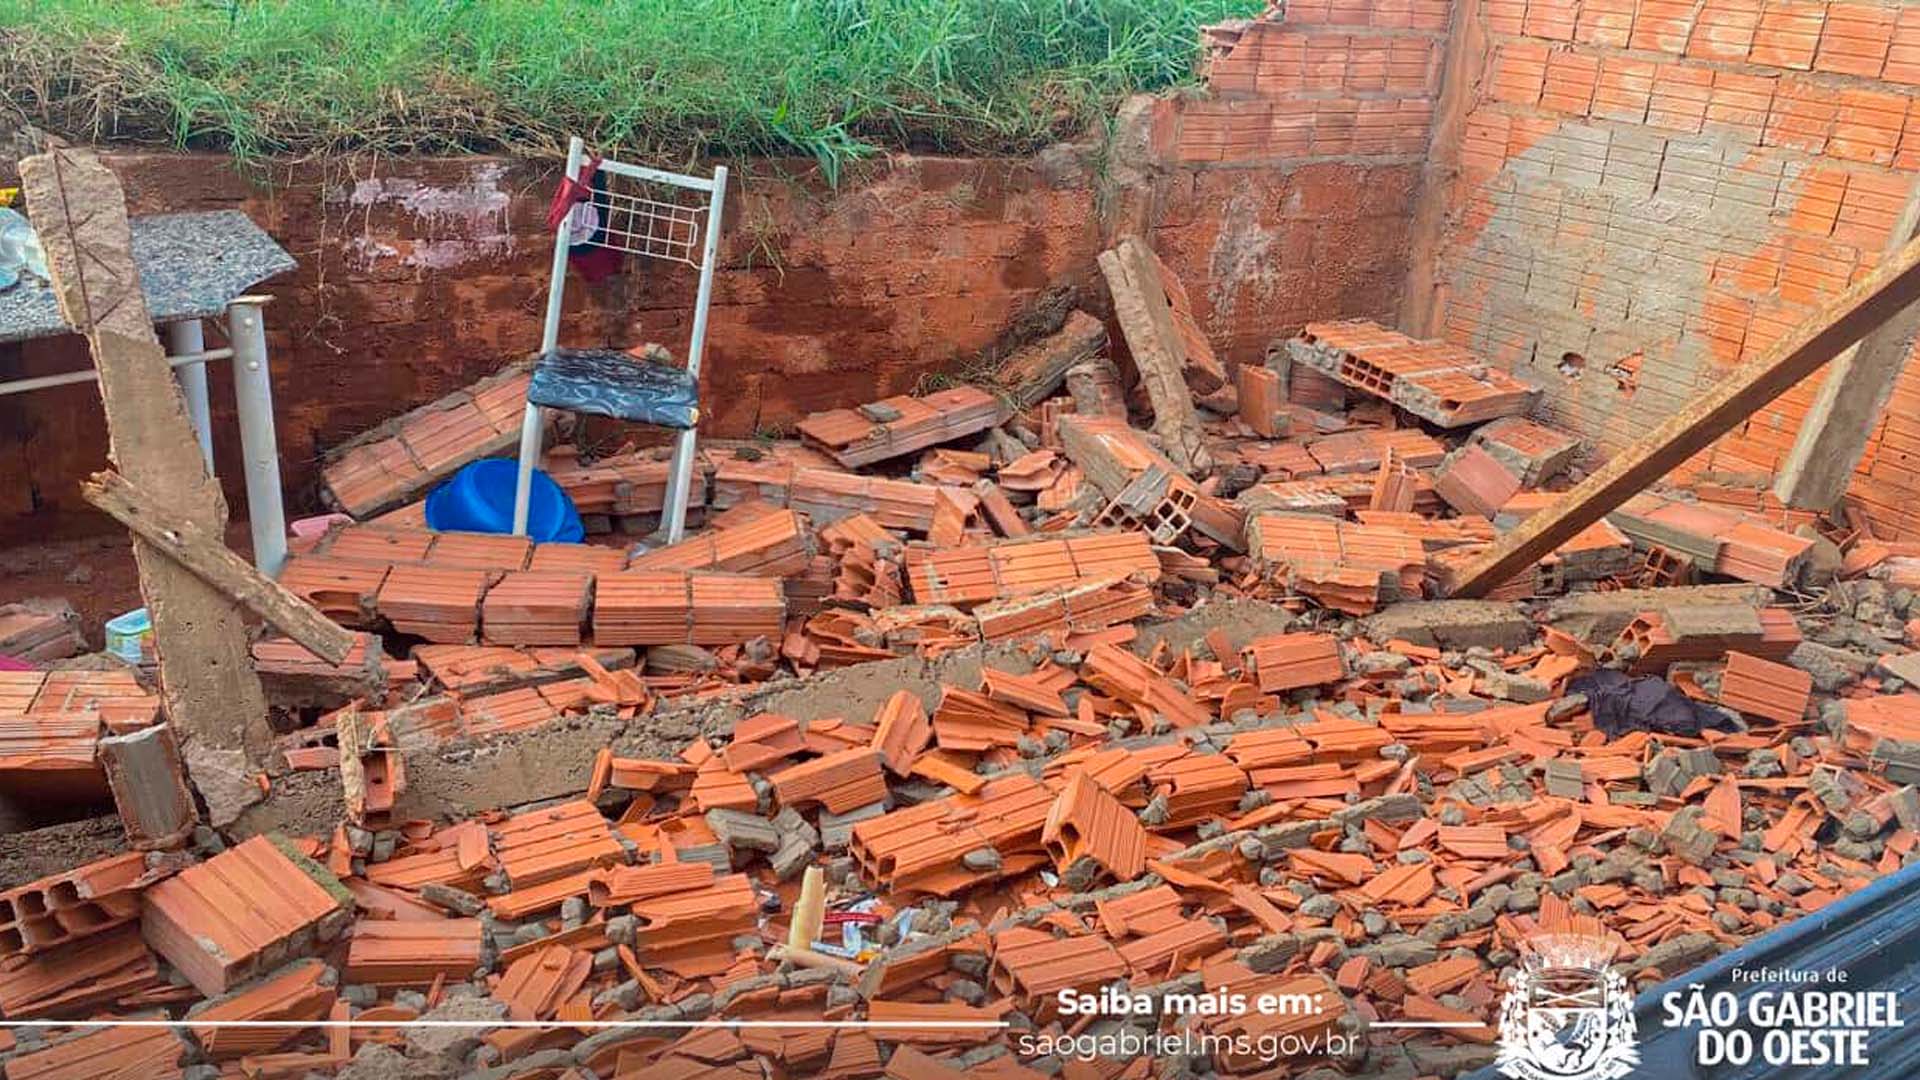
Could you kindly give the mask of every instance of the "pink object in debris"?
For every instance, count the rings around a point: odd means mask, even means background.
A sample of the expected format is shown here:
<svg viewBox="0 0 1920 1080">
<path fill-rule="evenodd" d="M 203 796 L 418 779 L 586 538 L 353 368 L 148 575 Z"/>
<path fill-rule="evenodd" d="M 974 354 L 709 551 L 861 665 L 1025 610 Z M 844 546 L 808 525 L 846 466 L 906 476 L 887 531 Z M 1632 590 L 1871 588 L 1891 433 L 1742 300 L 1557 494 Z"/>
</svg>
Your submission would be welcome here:
<svg viewBox="0 0 1920 1080">
<path fill-rule="evenodd" d="M 0 654 L 0 671 L 34 671 L 39 670 L 35 665 L 7 654 Z"/>
<path fill-rule="evenodd" d="M 336 512 L 323 514 L 297 519 L 289 524 L 289 530 L 293 538 L 305 540 L 315 539 L 323 535 L 334 526 L 352 524 L 354 519 L 347 514 Z"/>
<path fill-rule="evenodd" d="M 288 547 L 291 554 L 307 553 L 314 550 L 328 531 L 338 525 L 352 525 L 355 519 L 343 513 L 332 512 L 298 519 L 289 524 L 291 539 Z"/>
<path fill-rule="evenodd" d="M 313 550 L 330 529 L 337 525 L 349 525 L 354 523 L 354 518 L 342 513 L 332 512 L 298 519 L 289 524 L 291 540 L 288 546 L 290 553 L 305 553 Z"/>
</svg>

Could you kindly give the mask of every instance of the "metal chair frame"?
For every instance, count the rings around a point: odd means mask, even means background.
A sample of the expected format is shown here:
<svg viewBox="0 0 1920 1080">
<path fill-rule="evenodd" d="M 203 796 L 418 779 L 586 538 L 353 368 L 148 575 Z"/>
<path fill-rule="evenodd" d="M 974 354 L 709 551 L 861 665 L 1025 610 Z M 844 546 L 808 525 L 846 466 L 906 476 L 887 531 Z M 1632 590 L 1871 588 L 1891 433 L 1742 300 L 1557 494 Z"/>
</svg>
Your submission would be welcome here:
<svg viewBox="0 0 1920 1080">
<path fill-rule="evenodd" d="M 680 262 L 697 268 L 699 277 L 692 330 L 686 356 L 686 370 L 697 386 L 700 377 L 727 179 L 726 166 L 716 166 L 711 178 L 669 172 L 603 158 L 598 167 L 610 174 L 643 183 L 700 193 L 705 199 L 688 203 L 624 192 L 602 191 L 564 216 L 557 226 L 541 349 L 543 355 L 558 347 L 572 220 L 582 205 L 599 204 L 605 213 L 593 245 L 618 250 L 637 257 Z M 686 506 L 697 443 L 695 428 L 678 431 L 663 509 L 663 530 L 668 544 L 684 538 Z M 542 453 L 543 429 L 542 407 L 528 401 L 523 419 L 513 517 L 513 533 L 522 536 L 527 530 L 532 473 Z M 586 151 L 582 138 L 570 139 L 566 168 L 567 180 L 578 182 Z"/>
</svg>

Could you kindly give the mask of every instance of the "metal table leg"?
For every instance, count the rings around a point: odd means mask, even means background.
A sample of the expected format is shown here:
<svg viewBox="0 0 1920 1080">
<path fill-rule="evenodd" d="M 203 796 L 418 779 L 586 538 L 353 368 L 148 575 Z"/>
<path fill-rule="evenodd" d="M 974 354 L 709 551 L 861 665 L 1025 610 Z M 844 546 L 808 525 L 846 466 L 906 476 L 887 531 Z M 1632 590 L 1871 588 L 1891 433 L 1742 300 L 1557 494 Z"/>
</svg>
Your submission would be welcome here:
<svg viewBox="0 0 1920 1080">
<path fill-rule="evenodd" d="M 176 365 L 175 372 L 183 391 L 189 420 L 199 442 L 209 476 L 214 475 L 214 465 L 207 375 L 205 361 Z M 196 355 L 205 352 L 203 323 L 198 319 L 189 319 L 167 324 L 169 353 L 174 356 Z"/>
<path fill-rule="evenodd" d="M 276 574 L 286 558 L 287 533 L 276 438 L 270 374 L 264 334 L 263 306 L 267 297 L 248 296 L 233 299 L 228 306 L 228 332 L 233 350 L 233 373 L 255 563 L 263 573 Z"/>
</svg>

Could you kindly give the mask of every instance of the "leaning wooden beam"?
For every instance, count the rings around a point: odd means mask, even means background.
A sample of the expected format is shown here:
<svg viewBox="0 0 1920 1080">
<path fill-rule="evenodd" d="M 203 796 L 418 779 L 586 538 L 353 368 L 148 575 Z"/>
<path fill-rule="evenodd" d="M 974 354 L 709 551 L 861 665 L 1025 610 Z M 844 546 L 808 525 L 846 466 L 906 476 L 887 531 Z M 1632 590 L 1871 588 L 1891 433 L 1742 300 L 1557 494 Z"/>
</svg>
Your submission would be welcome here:
<svg viewBox="0 0 1920 1080">
<path fill-rule="evenodd" d="M 132 254 L 123 190 L 114 175 L 89 151 L 64 149 L 23 159 L 20 168 L 30 217 L 47 257 L 52 287 L 63 318 L 88 339 L 97 372 L 113 462 L 145 492 L 195 524 L 206 536 L 223 536 L 228 512 L 217 483 L 210 477 L 186 414 L 183 397 L 154 331 Z M 182 755 L 216 825 L 224 825 L 261 794 L 252 777 L 266 762 L 272 747 L 264 692 L 253 668 L 240 609 L 223 594 L 138 535 L 133 544 L 143 597 L 152 619 L 163 703 L 181 742 Z"/>
<path fill-rule="evenodd" d="M 1477 596 L 1517 574 L 1669 472 L 1841 352 L 1920 298 L 1920 240 L 1905 246 L 1761 356 L 1733 371 L 1701 396 L 1676 412 L 1643 438 L 1617 454 L 1580 484 L 1503 536 L 1489 551 L 1460 571 L 1452 591 L 1455 596 Z"/>
<path fill-rule="evenodd" d="M 228 548 L 203 534 L 197 525 L 141 491 L 117 472 L 96 472 L 82 487 L 82 496 L 193 573 L 197 578 L 238 602 L 308 650 L 332 664 L 342 664 L 355 642 L 355 635 L 320 613 L 317 609 L 260 572 Z"/>
</svg>

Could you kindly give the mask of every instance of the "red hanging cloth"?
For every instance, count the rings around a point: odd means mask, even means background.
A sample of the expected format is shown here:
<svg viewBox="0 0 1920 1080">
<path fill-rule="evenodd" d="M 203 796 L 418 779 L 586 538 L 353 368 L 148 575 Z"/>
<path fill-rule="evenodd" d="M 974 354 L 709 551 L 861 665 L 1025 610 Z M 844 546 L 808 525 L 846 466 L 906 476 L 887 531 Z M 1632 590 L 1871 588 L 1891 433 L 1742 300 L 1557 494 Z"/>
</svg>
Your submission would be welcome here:
<svg viewBox="0 0 1920 1080">
<path fill-rule="evenodd" d="M 575 178 L 562 177 L 561 183 L 555 193 L 547 215 L 547 228 L 556 229 L 575 205 L 588 199 L 592 193 L 592 181 L 600 166 L 602 159 L 601 155 L 594 155 L 584 166 L 579 177 Z"/>
</svg>

